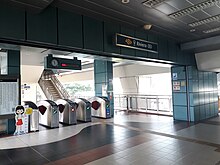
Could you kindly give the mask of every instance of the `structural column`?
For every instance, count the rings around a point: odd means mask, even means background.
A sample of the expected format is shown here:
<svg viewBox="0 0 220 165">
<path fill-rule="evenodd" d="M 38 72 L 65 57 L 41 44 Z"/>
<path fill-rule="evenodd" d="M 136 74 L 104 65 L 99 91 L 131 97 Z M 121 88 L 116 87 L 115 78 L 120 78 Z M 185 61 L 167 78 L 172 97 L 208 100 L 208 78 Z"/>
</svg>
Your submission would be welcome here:
<svg viewBox="0 0 220 165">
<path fill-rule="evenodd" d="M 114 108 L 113 91 L 113 66 L 111 61 L 94 60 L 94 71 L 95 95 L 98 96 L 107 96 L 110 101 L 111 116 L 113 117 L 114 115 Z"/>
<path fill-rule="evenodd" d="M 198 121 L 213 117 L 218 115 L 218 99 L 217 78 L 217 74 L 214 72 L 210 72 L 198 71 L 195 66 L 177 66 L 171 68 L 172 80 L 173 103 L 174 119 L 178 120 L 191 121 Z"/>
<path fill-rule="evenodd" d="M 20 50 L 8 50 L 7 53 L 7 57 L 8 75 L 11 76 L 16 76 L 20 77 Z M 12 119 L 8 119 L 8 133 L 10 134 L 14 133 L 15 129 L 15 120 L 13 117 Z M 19 96 L 20 94 L 20 89 L 19 91 Z M 19 86 L 20 88 L 20 85 Z"/>
</svg>

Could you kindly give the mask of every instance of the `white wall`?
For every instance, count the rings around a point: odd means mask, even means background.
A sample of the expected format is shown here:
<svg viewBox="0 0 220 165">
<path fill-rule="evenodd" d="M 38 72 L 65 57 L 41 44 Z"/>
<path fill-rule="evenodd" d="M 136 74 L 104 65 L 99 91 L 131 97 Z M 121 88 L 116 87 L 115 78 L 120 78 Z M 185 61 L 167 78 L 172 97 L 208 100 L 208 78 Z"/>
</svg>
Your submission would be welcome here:
<svg viewBox="0 0 220 165">
<path fill-rule="evenodd" d="M 195 54 L 197 66 L 199 70 L 205 71 L 209 71 L 220 72 L 220 50 L 216 50 L 214 51 L 210 51 L 206 52 L 198 53 Z"/>
<path fill-rule="evenodd" d="M 38 83 L 26 83 L 27 86 L 29 86 L 31 87 L 27 89 L 21 88 L 21 101 L 31 101 L 35 103 L 37 103 L 38 100 L 39 102 L 39 97 L 38 99 L 37 96 L 38 92 L 41 96 L 41 99 L 40 100 L 44 100 L 47 99 L 40 87 Z M 22 86 L 24 85 L 23 83 Z"/>
<path fill-rule="evenodd" d="M 122 89 L 124 94 L 128 93 L 130 94 L 135 93 L 136 95 L 139 91 L 138 85 L 139 79 L 138 77 L 144 75 L 150 75 L 154 74 L 155 75 L 164 73 L 168 73 L 168 76 L 165 84 L 164 75 L 163 78 L 163 84 L 160 85 L 162 88 L 164 84 L 169 85 L 164 88 L 170 89 L 171 86 L 169 83 L 171 82 L 170 77 L 170 68 L 168 67 L 161 67 L 142 65 L 137 65 L 129 64 L 131 65 L 116 66 L 114 67 L 113 74 L 114 79 L 117 78 L 117 84 L 118 86 L 114 88 L 116 94 L 121 94 Z M 63 83 L 68 82 L 92 80 L 94 79 L 94 74 L 93 70 L 89 70 L 91 71 L 85 71 L 77 73 L 62 75 L 61 75 L 57 78 Z M 154 78 L 156 82 L 161 83 L 161 81 Z M 155 89 L 161 90 L 158 85 L 158 87 L 155 87 Z M 164 93 L 168 94 L 167 92 Z M 153 76 L 156 77 L 158 76 Z"/>
<path fill-rule="evenodd" d="M 159 74 L 166 73 L 170 73 L 170 68 L 168 67 L 161 67 L 142 65 L 126 65 L 124 66 L 114 67 L 114 78 L 119 78 L 122 88 L 124 94 L 136 94 L 140 92 L 139 89 L 139 80 L 140 82 L 139 76 L 146 75 Z M 146 83 L 146 88 L 147 88 L 151 87 L 149 85 L 148 87 Z M 145 90 L 145 95 L 147 91 L 148 90 Z M 117 94 L 117 91 L 114 92 Z M 149 91 L 148 94 L 150 94 Z M 169 77 L 168 78 L 169 80 Z"/>
<path fill-rule="evenodd" d="M 71 82 L 78 81 L 93 80 L 94 80 L 94 74 L 93 70 L 89 70 L 89 71 L 76 72 L 76 73 L 69 74 L 59 75 L 58 78 L 62 83 Z"/>
<path fill-rule="evenodd" d="M 161 73 L 166 73 L 170 72 L 170 68 L 166 67 L 159 67 L 143 65 L 125 65 L 121 66 L 117 66 L 113 68 L 113 74 L 114 78 L 120 78 L 118 77 L 124 78 L 128 77 L 129 78 L 134 77 L 140 75 L 145 75 Z M 78 72 L 70 74 L 62 75 L 61 75 L 58 77 L 61 82 L 70 82 L 88 80 L 94 80 L 94 72 L 93 70 L 89 70 L 89 71 Z"/>
<path fill-rule="evenodd" d="M 133 65 L 127 65 L 114 67 L 114 72 L 113 70 L 114 76 L 115 77 L 131 77 L 141 75 L 145 75 L 161 73 L 166 73 L 170 72 L 170 68 L 168 67 L 159 67 L 153 66 L 132 64 Z"/>
<path fill-rule="evenodd" d="M 34 66 L 26 65 L 22 65 L 21 68 L 21 82 L 22 84 L 27 83 L 38 83 L 38 81 L 44 69 L 44 67 L 42 66 Z"/>
<path fill-rule="evenodd" d="M 21 89 L 21 101 L 31 101 L 35 103 L 36 103 L 37 86 L 39 84 L 30 84 L 26 83 L 26 86 L 30 86 L 31 87 L 26 89 L 22 88 Z M 24 85 L 23 83 L 22 86 Z"/>
</svg>

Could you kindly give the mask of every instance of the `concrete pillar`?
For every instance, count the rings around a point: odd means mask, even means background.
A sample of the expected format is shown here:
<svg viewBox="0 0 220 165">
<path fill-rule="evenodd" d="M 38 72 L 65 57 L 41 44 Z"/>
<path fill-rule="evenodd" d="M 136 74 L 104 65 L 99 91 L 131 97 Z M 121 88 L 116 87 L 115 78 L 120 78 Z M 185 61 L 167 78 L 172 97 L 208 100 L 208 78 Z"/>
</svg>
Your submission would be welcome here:
<svg viewBox="0 0 220 165">
<path fill-rule="evenodd" d="M 114 108 L 113 91 L 113 67 L 112 62 L 108 61 L 96 60 L 94 62 L 94 75 L 95 91 L 95 95 L 98 96 L 107 96 L 110 101 L 111 116 L 113 117 L 114 115 Z"/>
<path fill-rule="evenodd" d="M 198 71 L 195 66 L 176 66 L 171 68 L 172 80 L 173 107 L 173 111 L 174 119 L 179 120 L 190 121 L 195 122 L 193 121 L 198 121 L 212 117 L 218 115 L 218 101 L 217 78 L 217 74 L 213 72 L 208 72 Z"/>
<path fill-rule="evenodd" d="M 7 54 L 8 62 L 8 75 L 19 76 L 20 78 L 20 50 L 8 50 Z M 10 134 L 14 133 L 15 129 L 15 120 L 13 117 L 12 119 L 8 119 L 8 133 Z M 19 96 L 20 94 L 20 89 L 19 91 Z M 19 86 L 20 88 L 20 84 L 19 82 Z M 21 98 L 20 95 L 19 98 Z"/>
</svg>

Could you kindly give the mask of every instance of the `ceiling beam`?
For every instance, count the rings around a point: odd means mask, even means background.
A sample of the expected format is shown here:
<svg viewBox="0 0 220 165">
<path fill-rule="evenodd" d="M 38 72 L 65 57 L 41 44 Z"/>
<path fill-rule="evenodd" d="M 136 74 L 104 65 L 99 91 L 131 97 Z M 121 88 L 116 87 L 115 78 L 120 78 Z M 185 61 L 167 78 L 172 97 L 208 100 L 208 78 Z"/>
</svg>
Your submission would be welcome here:
<svg viewBox="0 0 220 165">
<path fill-rule="evenodd" d="M 188 51 L 192 51 L 192 50 L 197 53 L 200 52 L 215 50 L 219 49 L 220 45 L 220 35 L 218 36 L 216 36 L 212 37 L 199 40 L 189 42 L 185 43 L 183 43 L 179 46 L 181 46 L 181 50 Z"/>
</svg>

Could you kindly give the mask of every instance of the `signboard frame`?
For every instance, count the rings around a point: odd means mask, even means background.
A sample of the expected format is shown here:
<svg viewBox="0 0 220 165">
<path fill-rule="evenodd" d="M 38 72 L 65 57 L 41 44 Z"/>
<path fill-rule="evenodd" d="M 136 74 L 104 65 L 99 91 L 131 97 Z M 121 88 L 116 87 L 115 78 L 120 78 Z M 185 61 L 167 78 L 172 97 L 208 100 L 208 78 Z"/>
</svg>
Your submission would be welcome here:
<svg viewBox="0 0 220 165">
<path fill-rule="evenodd" d="M 115 38 L 115 42 L 116 46 L 124 47 L 133 49 L 145 51 L 154 53 L 158 53 L 158 43 L 153 42 L 144 40 L 129 36 L 122 34 L 116 33 Z M 118 35 L 119 37 L 123 37 L 126 39 L 124 40 L 128 39 L 132 40 L 130 42 L 130 44 L 125 44 L 127 43 L 121 44 L 123 43 L 118 43 Z M 141 44 L 146 46 L 145 48 L 137 47 L 136 43 L 141 42 Z M 153 49 L 153 46 L 156 47 L 156 50 L 150 50 L 152 49 L 148 48 L 148 45 L 149 43 L 152 47 Z M 132 44 L 133 42 L 133 46 Z M 134 44 L 135 43 L 135 46 Z"/>
<path fill-rule="evenodd" d="M 81 70 L 82 68 L 81 64 L 81 60 L 76 59 L 78 58 L 69 59 L 63 58 L 53 57 L 52 54 L 49 54 L 49 55 L 45 57 L 45 64 L 44 68 L 47 69 L 51 69 L 68 70 Z"/>
</svg>

